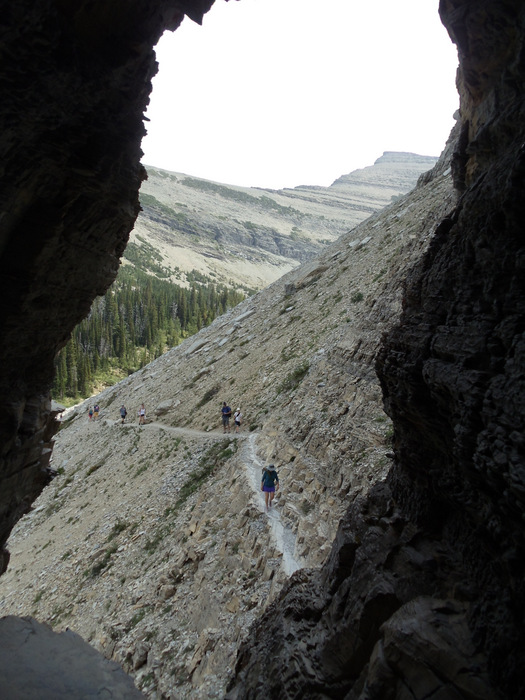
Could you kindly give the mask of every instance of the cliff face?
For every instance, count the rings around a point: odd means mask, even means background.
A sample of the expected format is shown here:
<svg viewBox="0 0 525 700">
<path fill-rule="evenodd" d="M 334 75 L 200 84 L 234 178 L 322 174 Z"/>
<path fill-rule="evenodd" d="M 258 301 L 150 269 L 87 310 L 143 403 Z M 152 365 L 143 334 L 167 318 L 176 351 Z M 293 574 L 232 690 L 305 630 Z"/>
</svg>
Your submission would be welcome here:
<svg viewBox="0 0 525 700">
<path fill-rule="evenodd" d="M 37 1 L 4 7 L 0 21 L 2 77 L 0 156 L 2 166 L 0 272 L 3 283 L 0 322 L 3 352 L 0 386 L 4 406 L 0 420 L 2 495 L 0 510 L 0 546 L 2 550 L 1 572 L 9 560 L 4 544 L 12 527 L 48 481 L 47 467 L 51 451 L 53 428 L 48 392 L 53 370 L 53 358 L 77 322 L 88 313 L 93 297 L 104 292 L 116 275 L 120 258 L 139 209 L 137 194 L 144 172 L 140 163 L 140 140 L 145 132 L 142 120 L 157 65 L 152 48 L 165 28 L 175 29 L 186 13 L 198 20 L 213 1 L 113 2 L 109 10 L 104 3 Z"/>
<path fill-rule="evenodd" d="M 523 3 L 458 1 L 440 3 L 440 14 L 458 48 L 460 60 L 461 134 L 453 159 L 454 183 L 463 194 L 455 211 L 441 222 L 428 252 L 408 276 L 400 324 L 387 337 L 377 363 L 386 409 L 394 421 L 395 463 L 385 483 L 350 508 L 341 525 L 327 566 L 308 580 L 291 581 L 289 589 L 254 630 L 241 655 L 229 697 L 273 696 L 279 686 L 291 689 L 284 697 L 313 696 L 319 688 L 332 697 L 362 698 L 425 697 L 524 697 L 523 617 L 524 417 L 524 300 L 523 197 L 525 153 L 523 149 Z"/>
<path fill-rule="evenodd" d="M 395 463 L 386 480 L 354 502 L 343 518 L 326 564 L 317 573 L 295 573 L 284 592 L 253 628 L 239 658 L 229 697 L 318 697 L 378 698 L 409 697 L 520 698 L 525 694 L 523 640 L 524 358 L 523 193 L 525 176 L 523 80 L 524 2 L 507 0 L 441 0 L 440 14 L 459 50 L 460 135 L 453 161 L 454 182 L 462 195 L 456 209 L 441 222 L 428 252 L 408 276 L 401 321 L 386 339 L 377 364 L 386 407 L 394 422 Z M 5 98 L 0 107 L 5 126 L 0 137 L 3 173 L 0 273 L 5 282 L 0 319 L 4 352 L 0 381 L 2 395 L 0 536 L 3 545 L 14 524 L 45 484 L 52 429 L 47 395 L 54 353 L 94 298 L 110 283 L 137 211 L 141 118 L 155 65 L 151 48 L 164 28 L 176 27 L 185 11 L 198 19 L 212 2 L 165 2 L 78 3 L 25 0 L 4 10 L 1 21 L 7 29 L 1 49 Z M 324 368 L 336 375 L 335 356 Z M 352 353 L 359 356 L 358 339 Z"/>
<path fill-rule="evenodd" d="M 213 277 L 216 281 L 252 290 L 264 287 L 301 263 L 321 253 L 326 246 L 373 214 L 415 187 L 419 176 L 435 165 L 437 157 L 392 152 L 383 154 L 373 165 L 342 176 L 330 187 L 305 186 L 281 190 L 242 187 L 223 184 L 149 167 L 147 180 L 142 185 L 140 197 L 142 209 L 130 239 L 140 247 L 145 240 L 159 252 L 164 266 L 176 282 L 186 279 L 185 273 L 195 270 Z"/>
</svg>

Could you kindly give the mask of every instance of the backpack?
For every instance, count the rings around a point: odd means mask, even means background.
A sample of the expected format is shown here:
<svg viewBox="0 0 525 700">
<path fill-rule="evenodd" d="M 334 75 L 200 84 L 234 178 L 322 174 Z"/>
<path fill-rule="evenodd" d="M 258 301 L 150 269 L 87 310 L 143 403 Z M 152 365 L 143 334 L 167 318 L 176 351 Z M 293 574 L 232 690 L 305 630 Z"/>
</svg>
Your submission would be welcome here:
<svg viewBox="0 0 525 700">
<path fill-rule="evenodd" d="M 277 473 L 275 469 L 269 469 L 265 466 L 262 470 L 262 477 L 263 485 L 270 486 L 274 486 L 277 480 Z"/>
</svg>

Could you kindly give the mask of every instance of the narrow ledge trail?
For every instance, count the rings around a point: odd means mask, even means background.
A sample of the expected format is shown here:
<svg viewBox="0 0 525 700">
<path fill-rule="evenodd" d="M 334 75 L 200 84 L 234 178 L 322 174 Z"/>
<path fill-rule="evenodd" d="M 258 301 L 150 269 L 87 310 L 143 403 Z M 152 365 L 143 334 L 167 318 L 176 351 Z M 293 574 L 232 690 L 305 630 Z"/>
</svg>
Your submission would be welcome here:
<svg viewBox="0 0 525 700">
<path fill-rule="evenodd" d="M 289 576 L 299 569 L 305 566 L 295 558 L 296 537 L 292 530 L 283 523 L 278 509 L 279 503 L 278 497 L 267 513 L 272 535 L 278 549 L 283 554 L 283 566 L 285 573 Z M 251 433 L 247 438 L 244 445 L 243 454 L 246 473 L 254 494 L 254 501 L 256 506 L 261 512 L 265 512 L 264 496 L 260 489 L 261 475 L 263 464 L 257 455 L 255 445 L 256 433 Z"/>
<path fill-rule="evenodd" d="M 227 437 L 241 440 L 243 444 L 242 455 L 246 476 L 253 493 L 253 502 L 259 511 L 265 513 L 264 497 L 260 489 L 261 473 L 264 465 L 257 455 L 255 444 L 257 433 L 223 433 L 219 431 L 201 431 L 189 428 L 173 427 L 155 421 L 141 425 L 129 422 L 124 425 L 146 430 L 159 430 L 176 434 L 182 436 L 219 440 L 223 440 Z M 292 530 L 283 523 L 278 509 L 279 499 L 277 498 L 272 507 L 266 514 L 270 525 L 271 533 L 278 550 L 282 553 L 284 573 L 289 576 L 299 569 L 304 567 L 305 563 L 295 558 L 296 537 Z M 121 420 L 102 419 L 109 425 L 118 425 Z"/>
</svg>

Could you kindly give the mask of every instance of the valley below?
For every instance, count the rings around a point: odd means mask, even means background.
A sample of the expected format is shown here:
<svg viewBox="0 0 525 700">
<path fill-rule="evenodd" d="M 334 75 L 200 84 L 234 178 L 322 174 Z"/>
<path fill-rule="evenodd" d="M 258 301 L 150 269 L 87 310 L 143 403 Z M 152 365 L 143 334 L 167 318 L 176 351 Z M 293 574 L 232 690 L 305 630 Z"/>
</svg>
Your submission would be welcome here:
<svg viewBox="0 0 525 700">
<path fill-rule="evenodd" d="M 316 256 L 340 236 L 414 187 L 419 176 L 435 164 L 437 158 L 407 153 L 386 152 L 372 165 L 340 177 L 330 187 L 304 186 L 281 190 L 268 190 L 228 185 L 148 167 L 148 178 L 142 185 L 140 199 L 143 210 L 137 220 L 125 257 L 129 262 L 133 248 L 144 256 L 153 256 L 152 272 L 160 272 L 177 283 L 186 283 L 191 272 L 209 277 L 215 281 L 247 292 L 263 288 L 300 264 Z"/>
<path fill-rule="evenodd" d="M 305 187 L 271 196 L 280 206 L 299 210 L 298 198 L 302 199 L 301 250 L 291 240 L 293 215 L 278 233 L 296 252 L 290 256 L 285 245 L 266 252 L 265 262 L 254 262 L 250 274 L 242 275 L 241 252 L 253 238 L 247 234 L 230 238 L 228 255 L 203 232 L 188 256 L 188 264 L 226 280 L 234 277 L 255 288 L 279 278 L 141 370 L 65 413 L 55 446 L 52 466 L 58 474 L 14 531 L 9 543 L 12 563 L 0 582 L 0 614 L 30 615 L 60 631 L 69 627 L 134 676 L 137 687 L 149 698 L 224 698 L 240 646 L 265 609 L 277 605 L 291 577 L 299 587 L 329 559 L 341 519 L 349 505 L 385 477 L 391 462 L 392 425 L 384 410 L 374 365 L 382 335 L 397 321 L 401 310 L 405 275 L 429 246 L 437 225 L 456 203 L 446 156 L 414 190 L 381 209 L 392 196 L 391 186 L 378 187 L 377 212 L 369 212 L 369 201 L 353 208 L 342 183 L 331 221 L 320 227 L 316 212 L 326 192 Z M 282 486 L 274 508 L 266 513 L 258 482 L 263 464 L 275 463 Z M 219 420 L 222 401 L 243 412 L 242 432 L 224 434 Z M 151 235 L 167 266 L 184 267 L 182 260 L 164 247 L 166 221 L 159 214 L 156 229 Z M 235 216 L 220 193 L 214 191 L 216 217 Z M 265 214 L 251 216 L 256 229 L 274 226 Z M 102 410 L 98 421 L 88 419 L 87 408 L 97 402 Z M 139 427 L 136 412 L 144 401 L 148 424 Z M 159 171 L 150 173 L 149 183 L 173 178 Z M 119 406 L 126 405 L 130 416 L 124 426 L 119 419 Z M 193 207 L 197 210 L 203 188 L 195 187 Z M 347 210 L 355 212 L 366 221 L 352 223 Z M 150 218 L 159 205 L 146 199 Z M 312 230 L 305 226 L 307 208 L 311 212 Z M 212 269 L 210 248 L 218 250 Z"/>
</svg>

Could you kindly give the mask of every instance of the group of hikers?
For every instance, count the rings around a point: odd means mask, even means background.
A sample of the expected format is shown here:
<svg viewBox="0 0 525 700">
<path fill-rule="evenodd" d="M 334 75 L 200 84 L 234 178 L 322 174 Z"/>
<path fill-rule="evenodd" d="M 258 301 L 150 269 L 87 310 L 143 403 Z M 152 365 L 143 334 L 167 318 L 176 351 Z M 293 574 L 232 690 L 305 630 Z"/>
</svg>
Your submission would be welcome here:
<svg viewBox="0 0 525 700">
<path fill-rule="evenodd" d="M 261 490 L 264 494 L 265 498 L 265 508 L 267 512 L 270 509 L 276 493 L 279 489 L 279 479 L 274 465 L 271 464 L 263 468 L 261 480 Z M 230 420 L 232 417 L 232 410 L 224 401 L 221 408 L 221 414 L 223 430 L 225 434 L 231 432 Z M 241 409 L 237 408 L 233 414 L 234 432 L 238 433 L 241 427 L 242 419 Z M 145 405 L 143 402 L 138 410 L 138 418 L 139 425 L 145 425 L 146 421 L 146 412 Z M 100 408 L 98 404 L 94 404 L 93 408 L 90 407 L 88 411 L 89 420 L 97 420 L 100 412 Z M 120 411 L 121 423 L 124 424 L 128 414 L 125 405 L 121 404 Z"/>
<path fill-rule="evenodd" d="M 89 420 L 97 420 L 99 416 L 100 409 L 98 404 L 96 404 L 92 407 L 90 407 L 88 412 Z"/>
<path fill-rule="evenodd" d="M 221 410 L 222 423 L 223 427 L 223 433 L 231 433 L 230 421 L 231 416 L 232 418 L 232 409 L 228 406 L 226 402 L 223 403 Z M 233 414 L 234 426 L 234 432 L 239 433 L 242 421 L 242 416 L 241 409 L 237 408 Z"/>
<path fill-rule="evenodd" d="M 267 511 L 272 507 L 272 503 L 279 488 L 279 480 L 275 465 L 271 464 L 263 468 L 261 480 L 261 490 L 264 494 L 265 498 L 265 510 Z M 222 424 L 224 433 L 231 433 L 230 423 L 230 419 L 232 415 L 232 409 L 224 401 L 221 408 Z M 237 408 L 233 415 L 235 432 L 239 433 L 242 420 L 241 408 Z"/>
<path fill-rule="evenodd" d="M 97 420 L 100 412 L 100 408 L 98 404 L 95 404 L 93 407 L 89 407 L 88 414 L 89 420 Z M 143 402 L 138 410 L 139 425 L 145 425 L 146 421 L 146 410 Z M 121 419 L 121 423 L 124 424 L 127 416 L 128 415 L 126 407 L 122 404 L 119 411 Z"/>
</svg>

